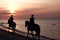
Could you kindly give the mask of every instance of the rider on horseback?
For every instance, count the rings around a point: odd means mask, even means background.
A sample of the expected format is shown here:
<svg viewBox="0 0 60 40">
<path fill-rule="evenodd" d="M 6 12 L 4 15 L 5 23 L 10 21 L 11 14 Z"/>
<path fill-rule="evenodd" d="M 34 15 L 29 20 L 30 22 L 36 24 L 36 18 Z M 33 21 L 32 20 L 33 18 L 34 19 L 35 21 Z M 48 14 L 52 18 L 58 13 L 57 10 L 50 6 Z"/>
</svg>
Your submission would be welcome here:
<svg viewBox="0 0 60 40">
<path fill-rule="evenodd" d="M 8 20 L 9 28 L 12 24 L 13 20 L 13 15 L 11 15 L 11 16 Z"/>
<path fill-rule="evenodd" d="M 31 15 L 30 22 L 31 25 L 34 25 L 35 24 L 34 19 L 34 15 Z"/>
<path fill-rule="evenodd" d="M 13 20 L 14 19 L 12 14 L 11 17 L 8 19 L 9 29 L 12 28 L 15 32 L 16 24 Z"/>
<path fill-rule="evenodd" d="M 34 19 L 34 15 L 31 15 L 30 21 L 25 21 L 25 27 L 27 27 L 27 39 L 28 37 L 29 31 L 31 31 L 31 34 L 34 39 L 34 36 L 33 33 L 34 35 L 33 31 L 37 32 L 36 33 L 35 37 L 39 37 L 37 38 L 40 39 L 40 26 L 37 24 L 35 24 Z"/>
</svg>

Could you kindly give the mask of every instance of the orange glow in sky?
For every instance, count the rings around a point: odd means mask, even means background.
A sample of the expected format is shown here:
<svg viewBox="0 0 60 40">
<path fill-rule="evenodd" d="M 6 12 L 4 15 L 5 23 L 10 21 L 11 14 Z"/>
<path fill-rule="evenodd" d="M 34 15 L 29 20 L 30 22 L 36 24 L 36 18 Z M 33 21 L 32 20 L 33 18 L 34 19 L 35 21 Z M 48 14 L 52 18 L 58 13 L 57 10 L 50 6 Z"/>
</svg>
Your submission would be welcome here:
<svg viewBox="0 0 60 40">
<path fill-rule="evenodd" d="M 7 4 L 7 8 L 10 12 L 11 13 L 13 14 L 16 9 L 17 9 L 17 4 L 15 0 L 8 0 Z"/>
<path fill-rule="evenodd" d="M 6 7 L 8 11 L 9 9 L 10 13 L 14 13 L 14 11 L 19 10 L 21 10 L 25 8 L 25 9 L 28 8 L 43 8 L 44 9 L 48 7 L 50 8 L 52 6 L 54 6 L 54 7 L 57 6 L 56 8 L 58 8 L 60 3 L 60 0 L 0 0 L 0 4 L 1 6 L 0 7 Z M 50 6 L 50 5 L 51 5 L 51 6 Z"/>
<path fill-rule="evenodd" d="M 24 16 L 23 14 L 27 13 L 27 14 L 31 14 L 31 13 L 36 14 L 40 16 L 40 14 L 44 14 L 42 15 L 43 18 L 43 15 L 45 15 L 45 14 L 50 14 L 51 13 L 55 15 L 54 17 L 57 17 L 58 15 L 57 13 L 60 13 L 60 0 L 0 0 L 0 13 L 5 13 L 5 11 L 11 13 L 11 15 L 15 15 L 16 12 L 19 15 L 18 18 L 20 15 L 23 15 L 22 17 Z M 5 11 L 3 12 L 3 10 L 2 9 L 4 9 Z M 46 15 L 48 17 L 48 15 Z M 60 15 L 59 15 L 60 18 Z M 23 12 L 23 11 L 25 11 Z M 5 9 L 4 9 L 5 8 Z M 7 11 L 8 10 L 8 11 Z M 56 13 L 56 14 L 55 13 Z M 57 14 L 57 15 L 56 14 Z M 53 16 L 53 15 L 52 15 Z"/>
</svg>

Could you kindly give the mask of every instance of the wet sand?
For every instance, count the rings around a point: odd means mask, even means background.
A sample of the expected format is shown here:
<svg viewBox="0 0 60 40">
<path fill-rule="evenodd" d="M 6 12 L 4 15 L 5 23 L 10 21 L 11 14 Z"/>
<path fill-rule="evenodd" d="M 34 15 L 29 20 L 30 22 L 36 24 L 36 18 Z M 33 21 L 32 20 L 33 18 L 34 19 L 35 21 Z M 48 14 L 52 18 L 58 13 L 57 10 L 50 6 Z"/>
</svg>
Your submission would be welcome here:
<svg viewBox="0 0 60 40">
<path fill-rule="evenodd" d="M 17 30 L 16 29 L 15 33 L 7 31 L 8 29 L 8 27 L 3 26 L 5 25 L 0 25 L 0 40 L 27 40 L 27 36 L 26 38 L 27 33 Z M 43 36 L 40 36 L 40 40 L 56 40 L 54 39 Z M 28 40 L 38 40 L 36 39 L 31 38 L 33 37 L 29 37 Z M 31 35 L 30 34 L 30 36 L 31 36 Z"/>
</svg>

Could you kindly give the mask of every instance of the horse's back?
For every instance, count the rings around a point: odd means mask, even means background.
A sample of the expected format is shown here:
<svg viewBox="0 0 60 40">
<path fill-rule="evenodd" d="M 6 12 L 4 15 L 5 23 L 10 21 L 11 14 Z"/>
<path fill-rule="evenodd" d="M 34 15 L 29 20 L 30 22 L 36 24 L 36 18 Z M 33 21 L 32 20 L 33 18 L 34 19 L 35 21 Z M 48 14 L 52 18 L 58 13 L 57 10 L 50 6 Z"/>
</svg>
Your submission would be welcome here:
<svg viewBox="0 0 60 40">
<path fill-rule="evenodd" d="M 16 27 L 16 23 L 14 22 L 11 24 L 15 27 Z"/>
<path fill-rule="evenodd" d="M 38 24 L 34 24 L 34 26 L 38 29 L 40 29 L 40 26 Z"/>
</svg>

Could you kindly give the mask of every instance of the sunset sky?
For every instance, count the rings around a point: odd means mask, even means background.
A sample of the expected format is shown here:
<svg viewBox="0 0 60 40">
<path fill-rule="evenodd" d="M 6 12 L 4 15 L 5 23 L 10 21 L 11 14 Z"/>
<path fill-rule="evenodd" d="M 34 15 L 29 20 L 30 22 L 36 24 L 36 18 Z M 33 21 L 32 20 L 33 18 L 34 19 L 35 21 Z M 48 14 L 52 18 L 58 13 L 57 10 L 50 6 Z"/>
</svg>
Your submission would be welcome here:
<svg viewBox="0 0 60 40">
<path fill-rule="evenodd" d="M 0 18 L 2 19 L 3 18 L 7 18 L 9 15 L 9 13 L 14 13 L 16 19 L 17 18 L 26 18 L 30 17 L 31 14 L 34 14 L 35 16 L 35 18 L 60 18 L 60 0 L 0 0 Z M 28 15 L 28 16 L 27 17 L 27 15 Z"/>
</svg>

